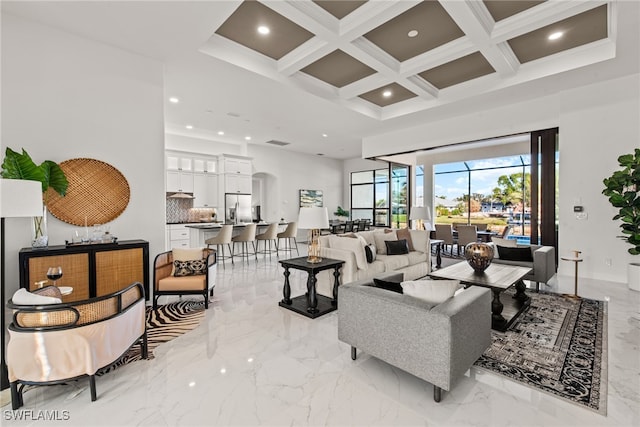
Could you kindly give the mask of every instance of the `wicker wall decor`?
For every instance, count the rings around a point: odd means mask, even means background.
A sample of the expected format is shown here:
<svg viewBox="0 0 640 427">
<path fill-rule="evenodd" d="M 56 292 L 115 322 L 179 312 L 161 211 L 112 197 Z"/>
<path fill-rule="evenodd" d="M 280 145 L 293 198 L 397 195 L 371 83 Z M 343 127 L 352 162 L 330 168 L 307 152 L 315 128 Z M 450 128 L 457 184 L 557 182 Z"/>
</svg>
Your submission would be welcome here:
<svg viewBox="0 0 640 427">
<path fill-rule="evenodd" d="M 81 226 L 107 223 L 118 217 L 126 208 L 130 199 L 130 190 L 128 182 L 121 172 L 111 165 L 98 160 L 86 158 L 77 158 L 61 162 L 60 166 L 65 173 L 69 183 L 67 194 L 63 197 L 49 189 L 46 195 L 48 209 L 51 214 L 62 221 L 75 225 Z"/>
</svg>

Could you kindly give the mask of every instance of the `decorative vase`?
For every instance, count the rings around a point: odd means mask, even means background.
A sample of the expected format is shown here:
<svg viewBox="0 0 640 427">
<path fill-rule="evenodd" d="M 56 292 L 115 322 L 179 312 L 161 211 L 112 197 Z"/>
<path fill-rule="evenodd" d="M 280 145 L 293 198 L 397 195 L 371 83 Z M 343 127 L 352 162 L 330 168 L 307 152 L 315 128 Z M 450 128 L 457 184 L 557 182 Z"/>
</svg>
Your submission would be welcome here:
<svg viewBox="0 0 640 427">
<path fill-rule="evenodd" d="M 48 247 L 48 239 L 47 216 L 48 212 L 46 206 L 43 206 L 43 216 L 33 217 L 32 238 L 32 248 L 44 248 Z"/>
<path fill-rule="evenodd" d="M 480 273 L 484 272 L 490 265 L 494 256 L 494 252 L 492 247 L 484 243 L 470 243 L 465 246 L 464 254 L 467 262 L 473 268 L 475 272 Z"/>
</svg>

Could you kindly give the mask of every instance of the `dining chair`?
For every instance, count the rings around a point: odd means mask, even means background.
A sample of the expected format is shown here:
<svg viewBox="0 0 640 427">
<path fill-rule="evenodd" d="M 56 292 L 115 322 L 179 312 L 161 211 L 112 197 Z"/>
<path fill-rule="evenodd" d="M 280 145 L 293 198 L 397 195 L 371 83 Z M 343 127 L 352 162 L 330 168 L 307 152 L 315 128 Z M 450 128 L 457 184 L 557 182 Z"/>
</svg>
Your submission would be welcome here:
<svg viewBox="0 0 640 427">
<path fill-rule="evenodd" d="M 257 261 L 256 238 L 256 234 L 257 224 L 253 223 L 245 225 L 243 231 L 232 239 L 234 246 L 233 253 L 233 257 L 237 256 L 243 259 L 248 261 L 251 252 L 249 252 L 249 242 L 253 248 L 253 255 Z M 235 243 L 240 243 L 240 252 L 236 252 L 235 247 Z"/>
<path fill-rule="evenodd" d="M 455 243 L 453 236 L 452 224 L 435 224 L 435 229 L 436 239 L 443 241 L 444 249 L 446 250 L 447 245 L 450 245 L 452 255 L 453 251 L 453 247 Z"/>
<path fill-rule="evenodd" d="M 354 221 L 347 221 L 345 222 L 344 231 L 346 233 L 350 233 L 354 231 Z"/>
<path fill-rule="evenodd" d="M 258 253 L 267 254 L 270 256 L 274 251 L 277 256 L 277 245 L 278 223 L 271 223 L 263 233 L 256 235 L 256 242 Z M 263 243 L 264 247 L 263 251 L 260 251 L 260 241 L 264 242 Z M 269 249 L 267 249 L 267 241 L 269 246 Z"/>
<path fill-rule="evenodd" d="M 233 250 L 231 244 L 232 243 L 233 225 L 227 224 L 223 225 L 218 234 L 215 236 L 205 240 L 208 249 L 212 245 L 216 245 L 217 250 L 219 248 L 222 255 L 217 258 L 221 260 L 224 268 L 224 259 L 231 259 L 233 265 Z M 225 244 L 227 246 L 230 254 L 225 256 L 224 248 Z"/>
<path fill-rule="evenodd" d="M 488 224 L 486 223 L 471 223 L 471 225 L 475 225 L 477 227 L 477 231 L 486 231 L 488 227 Z"/>
<path fill-rule="evenodd" d="M 475 225 L 459 225 L 457 229 L 458 236 L 457 237 L 457 254 L 460 255 L 460 249 L 464 249 L 465 246 L 470 243 L 478 243 L 477 229 Z"/>
<path fill-rule="evenodd" d="M 277 251 L 292 252 L 294 246 L 298 256 L 299 256 L 299 252 L 296 239 L 297 231 L 297 222 L 290 222 L 284 231 L 277 234 L 277 246 L 276 244 Z M 280 242 L 281 239 L 285 239 L 283 246 Z M 293 240 L 293 246 L 291 243 Z"/>
</svg>

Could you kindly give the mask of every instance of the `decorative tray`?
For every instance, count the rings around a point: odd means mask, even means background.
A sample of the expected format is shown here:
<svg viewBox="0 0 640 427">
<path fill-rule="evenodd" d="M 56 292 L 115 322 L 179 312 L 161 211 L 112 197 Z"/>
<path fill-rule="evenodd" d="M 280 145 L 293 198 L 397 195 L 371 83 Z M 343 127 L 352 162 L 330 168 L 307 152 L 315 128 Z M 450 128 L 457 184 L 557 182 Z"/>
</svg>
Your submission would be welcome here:
<svg viewBox="0 0 640 427">
<path fill-rule="evenodd" d="M 102 240 L 98 241 L 80 242 L 70 242 L 66 240 L 65 241 L 65 246 L 68 247 L 83 246 L 104 245 L 113 245 L 117 244 L 117 238 L 115 237 L 111 239 L 113 240 L 108 241 L 104 241 Z"/>
</svg>

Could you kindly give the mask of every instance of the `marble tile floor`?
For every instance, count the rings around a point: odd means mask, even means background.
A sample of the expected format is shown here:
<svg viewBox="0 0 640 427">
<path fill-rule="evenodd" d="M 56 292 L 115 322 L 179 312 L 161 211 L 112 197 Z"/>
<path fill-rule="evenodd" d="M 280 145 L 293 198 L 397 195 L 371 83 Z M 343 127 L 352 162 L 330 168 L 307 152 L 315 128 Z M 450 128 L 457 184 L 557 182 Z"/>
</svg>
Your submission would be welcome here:
<svg viewBox="0 0 640 427">
<path fill-rule="evenodd" d="M 349 346 L 337 340 L 337 312 L 312 320 L 279 307 L 283 278 L 276 256 L 246 263 L 240 262 L 219 269 L 214 300 L 203 322 L 197 329 L 159 347 L 153 360 L 135 362 L 97 379 L 98 401 L 90 402 L 88 381 L 82 380 L 64 386 L 42 387 L 25 392 L 22 416 L 44 416 L 54 414 L 65 421 L 17 421 L 9 405 L 3 408 L 2 425 L 129 426 L 301 426 L 305 425 L 476 426 L 640 426 L 640 321 L 632 318 L 640 306 L 640 293 L 631 291 L 623 284 L 597 282 L 587 279 L 580 279 L 580 294 L 586 297 L 608 300 L 608 415 L 603 416 L 495 375 L 471 368 L 443 398 L 439 404 L 433 401 L 433 389 L 430 384 L 361 352 L 356 362 L 351 360 Z M 557 277 L 545 290 L 572 292 L 573 277 Z M 291 271 L 292 295 L 302 295 L 306 276 L 303 272 Z M 178 297 L 163 297 L 164 302 Z"/>
</svg>

